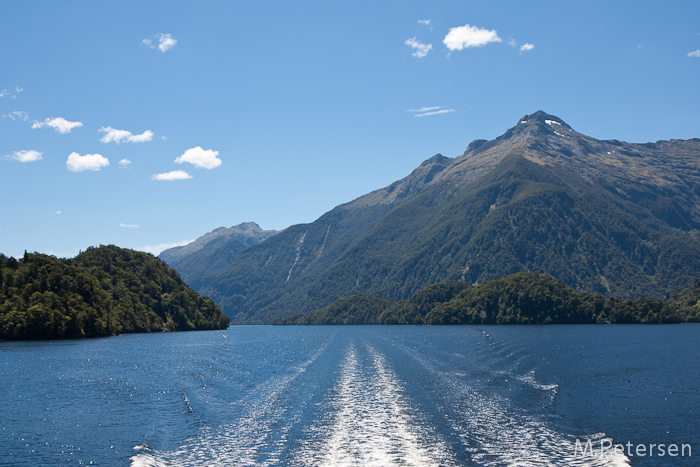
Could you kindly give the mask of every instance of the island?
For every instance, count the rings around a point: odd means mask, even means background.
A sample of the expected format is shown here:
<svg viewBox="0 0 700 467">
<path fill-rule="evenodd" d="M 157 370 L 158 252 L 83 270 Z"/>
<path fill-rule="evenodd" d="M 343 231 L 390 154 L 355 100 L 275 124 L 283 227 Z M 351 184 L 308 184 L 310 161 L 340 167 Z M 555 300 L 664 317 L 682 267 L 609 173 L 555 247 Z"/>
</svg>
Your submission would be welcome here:
<svg viewBox="0 0 700 467">
<path fill-rule="evenodd" d="M 72 259 L 60 259 L 50 255 L 27 252 L 20 260 L 0 254 L 0 340 L 55 339 L 110 336 L 124 333 L 147 332 L 213 330 L 227 328 L 230 320 L 213 300 L 199 295 L 184 283 L 177 272 L 162 261 L 149 254 L 111 245 L 89 248 Z"/>
</svg>

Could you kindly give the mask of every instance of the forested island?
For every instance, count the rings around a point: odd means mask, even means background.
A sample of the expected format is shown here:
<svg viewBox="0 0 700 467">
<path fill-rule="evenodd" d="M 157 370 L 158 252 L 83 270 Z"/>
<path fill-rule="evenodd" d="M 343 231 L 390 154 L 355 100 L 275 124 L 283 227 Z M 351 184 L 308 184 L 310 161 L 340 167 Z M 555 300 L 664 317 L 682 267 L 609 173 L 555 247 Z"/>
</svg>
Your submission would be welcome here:
<svg viewBox="0 0 700 467">
<path fill-rule="evenodd" d="M 230 322 L 213 300 L 201 296 L 187 286 L 176 271 L 160 260 L 149 254 L 112 246 L 100 246 L 86 251 L 71 259 L 60 259 L 46 254 L 26 253 L 20 260 L 0 254 L 0 339 L 7 340 L 101 337 L 124 333 L 226 329 Z"/>
<path fill-rule="evenodd" d="M 461 281 L 447 281 L 424 288 L 406 300 L 395 301 L 378 295 L 362 294 L 342 298 L 325 307 L 277 321 L 277 324 L 525 324 L 618 324 L 700 322 L 700 279 L 662 301 L 646 298 L 631 300 L 618 300 L 600 295 L 580 292 L 544 274 L 526 273 L 517 273 L 502 278 L 475 285 Z"/>
</svg>

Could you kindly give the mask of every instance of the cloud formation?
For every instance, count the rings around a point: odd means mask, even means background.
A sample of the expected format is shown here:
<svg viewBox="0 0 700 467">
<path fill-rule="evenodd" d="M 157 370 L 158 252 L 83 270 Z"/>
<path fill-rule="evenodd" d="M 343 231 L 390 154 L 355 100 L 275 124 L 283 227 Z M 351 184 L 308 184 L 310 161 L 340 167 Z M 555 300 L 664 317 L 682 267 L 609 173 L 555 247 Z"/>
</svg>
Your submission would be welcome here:
<svg viewBox="0 0 700 467">
<path fill-rule="evenodd" d="M 131 161 L 127 159 L 123 159 L 118 162 L 118 163 L 120 167 L 124 168 L 128 168 L 128 167 L 131 163 Z"/>
<path fill-rule="evenodd" d="M 209 149 L 210 150 L 205 150 L 198 146 L 197 147 L 191 148 L 185 151 L 182 155 L 175 159 L 175 164 L 189 163 L 193 165 L 197 168 L 213 169 L 221 165 L 222 161 L 217 157 L 220 152 Z"/>
<path fill-rule="evenodd" d="M 101 127 L 98 131 L 106 134 L 99 140 L 104 143 L 114 142 L 117 144 L 124 142 L 134 143 L 147 142 L 152 140 L 154 135 L 153 131 L 147 130 L 139 135 L 135 135 L 126 130 L 118 130 L 111 127 Z"/>
<path fill-rule="evenodd" d="M 194 177 L 183 170 L 176 170 L 169 172 L 156 174 L 152 176 L 152 180 L 163 181 L 169 181 L 190 179 Z"/>
<path fill-rule="evenodd" d="M 28 162 L 32 162 L 42 160 L 42 154 L 44 153 L 34 150 L 22 150 L 18 151 L 14 151 L 12 155 L 8 155 L 5 157 L 24 163 Z"/>
<path fill-rule="evenodd" d="M 416 36 L 405 41 L 405 45 L 411 47 L 414 51 L 411 56 L 418 58 L 424 58 L 432 48 L 432 44 L 425 44 L 420 42 L 416 40 Z"/>
<path fill-rule="evenodd" d="M 109 162 L 107 158 L 99 154 L 87 154 L 81 157 L 78 153 L 74 152 L 67 157 L 66 165 L 69 170 L 73 172 L 94 171 L 99 171 L 104 167 L 109 166 Z"/>
<path fill-rule="evenodd" d="M 19 87 L 20 86 L 15 86 L 15 93 L 9 92 L 8 93 L 7 88 L 3 88 L 3 89 L 0 93 L 0 98 L 7 96 L 8 96 L 12 99 L 16 99 L 17 97 L 24 89 Z"/>
<path fill-rule="evenodd" d="M 63 134 L 70 133 L 72 129 L 77 127 L 81 127 L 84 125 L 80 122 L 72 122 L 60 117 L 54 118 L 47 118 L 42 122 L 36 121 L 32 124 L 32 128 L 41 128 L 48 127 L 52 128 L 57 132 Z"/>
<path fill-rule="evenodd" d="M 528 43 L 524 43 L 520 48 L 520 52 L 533 50 L 535 48 L 534 44 Z"/>
<path fill-rule="evenodd" d="M 415 113 L 414 114 L 415 117 L 422 117 L 442 114 L 454 112 L 455 109 L 446 108 L 442 106 L 434 106 L 432 107 L 425 107 L 418 109 L 408 109 L 407 112 Z"/>
<path fill-rule="evenodd" d="M 157 40 L 159 44 L 155 44 L 153 40 L 149 38 L 141 40 L 145 45 L 152 49 L 158 48 L 162 52 L 166 52 L 170 50 L 177 44 L 177 40 L 172 37 L 170 33 L 166 34 L 160 33 L 154 36 Z"/>
<path fill-rule="evenodd" d="M 422 20 L 418 20 L 417 23 L 418 24 L 422 26 L 430 26 L 431 24 L 431 20 L 429 19 L 420 19 Z"/>
<path fill-rule="evenodd" d="M 493 42 L 501 42 L 502 40 L 498 35 L 496 30 L 489 30 L 468 24 L 464 26 L 451 28 L 443 40 L 443 42 L 450 51 L 459 50 L 472 47 L 481 47 Z"/>
<path fill-rule="evenodd" d="M 29 120 L 29 116 L 26 112 L 22 111 L 13 111 L 9 113 L 2 115 L 2 118 L 8 118 L 12 120 L 20 120 L 27 121 Z"/>
<path fill-rule="evenodd" d="M 697 50 L 690 52 L 686 55 L 689 57 L 700 57 L 700 49 L 697 49 Z"/>
<path fill-rule="evenodd" d="M 130 224 L 120 223 L 119 226 L 121 228 L 140 228 L 140 226 L 136 224 Z"/>
</svg>

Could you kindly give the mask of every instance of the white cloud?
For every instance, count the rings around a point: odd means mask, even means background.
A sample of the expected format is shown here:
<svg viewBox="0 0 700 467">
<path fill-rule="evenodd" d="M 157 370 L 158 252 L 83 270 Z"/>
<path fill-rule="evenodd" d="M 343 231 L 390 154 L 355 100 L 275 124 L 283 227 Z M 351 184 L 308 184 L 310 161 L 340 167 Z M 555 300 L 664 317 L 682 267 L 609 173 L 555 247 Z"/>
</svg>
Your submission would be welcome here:
<svg viewBox="0 0 700 467">
<path fill-rule="evenodd" d="M 200 168 L 212 169 L 221 165 L 222 161 L 217 157 L 220 152 L 209 149 L 210 150 L 205 150 L 199 146 L 197 147 L 188 149 L 180 156 L 173 161 L 178 164 L 187 163 L 193 164 L 195 167 Z"/>
<path fill-rule="evenodd" d="M 520 52 L 533 50 L 535 48 L 534 44 L 528 43 L 524 43 L 520 48 Z"/>
<path fill-rule="evenodd" d="M 418 24 L 424 26 L 430 26 L 431 24 L 431 20 L 427 19 L 422 19 L 417 21 Z"/>
<path fill-rule="evenodd" d="M 436 106 L 432 107 L 423 107 L 419 109 L 408 109 L 407 112 L 421 113 L 424 112 L 436 110 L 442 108 L 441 106 Z"/>
<path fill-rule="evenodd" d="M 130 224 L 120 223 L 119 226 L 121 228 L 140 228 L 140 226 L 136 224 Z"/>
<path fill-rule="evenodd" d="M 143 44 L 152 49 L 158 48 L 162 52 L 166 52 L 171 49 L 177 44 L 177 40 L 172 37 L 171 34 L 166 34 L 160 33 L 153 36 L 159 40 L 157 46 L 152 39 L 149 38 L 141 40 Z"/>
<path fill-rule="evenodd" d="M 118 144 L 125 142 L 135 143 L 151 141 L 154 135 L 153 131 L 147 130 L 139 135 L 135 135 L 126 130 L 118 130 L 111 127 L 101 127 L 98 131 L 106 134 L 99 140 L 104 143 L 114 142 Z"/>
<path fill-rule="evenodd" d="M 455 109 L 451 109 L 440 106 L 436 106 L 432 107 L 425 107 L 418 109 L 410 109 L 406 111 L 409 112 L 414 113 L 414 116 L 419 117 L 429 116 L 436 115 L 453 112 L 455 111 Z"/>
<path fill-rule="evenodd" d="M 421 58 L 425 57 L 432 48 L 432 44 L 425 44 L 420 42 L 416 40 L 416 36 L 412 38 L 408 39 L 403 43 L 408 46 L 415 50 L 412 54 L 412 56 L 417 58 Z"/>
<path fill-rule="evenodd" d="M 66 164 L 69 171 L 76 172 L 81 172 L 89 170 L 92 171 L 98 171 L 104 167 L 109 166 L 109 162 L 107 158 L 99 154 L 87 154 L 81 157 L 78 153 L 74 152 L 68 156 Z"/>
<path fill-rule="evenodd" d="M 72 129 L 77 127 L 81 127 L 84 125 L 80 122 L 72 122 L 60 117 L 55 118 L 46 118 L 44 122 L 34 121 L 32 128 L 40 128 L 49 127 L 62 134 L 70 133 Z"/>
<path fill-rule="evenodd" d="M 417 114 L 414 116 L 419 117 L 420 117 L 436 115 L 453 112 L 456 110 L 452 109 L 440 109 L 442 110 L 438 110 L 430 112 L 426 112 L 421 114 Z"/>
<path fill-rule="evenodd" d="M 27 113 L 23 111 L 13 111 L 9 113 L 1 116 L 3 117 L 1 118 L 8 118 L 12 120 L 19 120 L 28 121 L 29 117 Z"/>
<path fill-rule="evenodd" d="M 159 255 L 161 252 L 171 248 L 187 245 L 195 241 L 193 238 L 192 240 L 188 240 L 170 243 L 163 243 L 154 245 L 150 245 L 134 248 L 138 251 L 146 252 L 154 255 L 155 256 Z"/>
<path fill-rule="evenodd" d="M 120 167 L 124 168 L 128 168 L 128 167 L 131 163 L 131 161 L 127 159 L 123 159 L 118 162 L 118 163 Z"/>
<path fill-rule="evenodd" d="M 186 172 L 181 170 L 177 170 L 169 172 L 156 174 L 151 177 L 153 180 L 164 181 L 182 180 L 194 178 Z"/>
<path fill-rule="evenodd" d="M 501 42 L 502 40 L 498 35 L 496 30 L 489 30 L 468 24 L 464 26 L 451 28 L 445 37 L 443 42 L 450 51 L 459 50 L 466 48 L 484 46 L 493 42 Z"/>
<path fill-rule="evenodd" d="M 12 155 L 8 155 L 5 157 L 21 162 L 32 162 L 42 160 L 42 154 L 44 153 L 34 150 L 21 150 L 19 151 L 14 151 Z"/>
<path fill-rule="evenodd" d="M 175 46 L 177 42 L 177 39 L 172 38 L 171 34 L 161 34 L 163 33 L 157 35 L 159 42 L 158 48 L 161 52 L 165 52 L 169 50 Z"/>
<path fill-rule="evenodd" d="M 517 48 L 517 43 L 514 38 L 509 38 L 508 45 L 515 48 L 516 46 Z"/>
<path fill-rule="evenodd" d="M 0 98 L 7 96 L 8 96 L 12 99 L 16 99 L 18 94 L 20 94 L 24 89 L 20 87 L 16 86 L 15 87 L 15 91 L 13 94 L 10 90 L 10 92 L 8 92 L 6 87 L 1 90 L 0 93 Z"/>
<path fill-rule="evenodd" d="M 56 211 L 56 213 L 54 214 L 59 215 L 63 214 L 62 211 L 58 210 L 60 211 Z"/>
<path fill-rule="evenodd" d="M 700 57 L 700 49 L 697 49 L 697 50 L 690 52 L 686 55 L 689 57 Z"/>
</svg>

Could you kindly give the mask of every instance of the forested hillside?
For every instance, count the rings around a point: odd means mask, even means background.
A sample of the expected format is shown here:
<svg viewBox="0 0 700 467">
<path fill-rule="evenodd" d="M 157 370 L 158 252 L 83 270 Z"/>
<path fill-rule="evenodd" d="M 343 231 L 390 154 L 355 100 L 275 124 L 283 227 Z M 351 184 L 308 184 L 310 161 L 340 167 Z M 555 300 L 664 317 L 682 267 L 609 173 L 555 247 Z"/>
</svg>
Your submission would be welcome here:
<svg viewBox="0 0 700 467">
<path fill-rule="evenodd" d="M 62 259 L 38 253 L 24 255 L 20 260 L 0 255 L 0 339 L 45 339 L 106 336 L 129 332 L 181 331 L 227 328 L 229 320 L 212 300 L 200 296 L 183 283 L 176 271 L 151 255 L 112 246 L 102 246 L 98 248 L 90 248 L 73 259 Z"/>
<path fill-rule="evenodd" d="M 676 310 L 684 316 L 688 317 L 688 320 L 696 322 L 700 322 L 700 279 L 696 279 L 694 282 L 679 290 L 672 294 L 668 301 Z"/>
<path fill-rule="evenodd" d="M 363 294 L 343 298 L 326 307 L 277 321 L 282 324 L 617 324 L 648 323 L 676 323 L 684 321 L 698 321 L 700 315 L 671 301 L 666 302 L 645 298 L 630 300 L 617 300 L 594 294 L 579 292 L 543 274 L 517 273 L 475 286 L 466 282 L 448 281 L 427 287 L 406 300 L 396 302 L 380 296 Z M 693 290 L 692 304 L 697 308 L 699 295 L 697 282 Z"/>
</svg>

